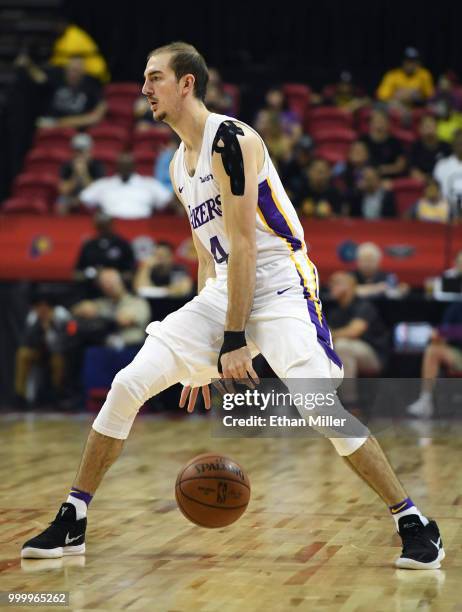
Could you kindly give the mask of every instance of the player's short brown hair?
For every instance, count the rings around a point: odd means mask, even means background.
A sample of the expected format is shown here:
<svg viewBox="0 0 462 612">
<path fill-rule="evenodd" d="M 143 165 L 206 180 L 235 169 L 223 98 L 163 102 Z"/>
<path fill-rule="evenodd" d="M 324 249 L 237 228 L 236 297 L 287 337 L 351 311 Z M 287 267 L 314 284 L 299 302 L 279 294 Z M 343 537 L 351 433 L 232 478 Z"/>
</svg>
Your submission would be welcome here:
<svg viewBox="0 0 462 612">
<path fill-rule="evenodd" d="M 170 66 L 174 72 L 178 81 L 183 76 L 187 74 L 193 74 L 195 78 L 194 93 L 195 97 L 203 101 L 205 100 L 207 85 L 209 77 L 206 63 L 203 57 L 194 46 L 184 42 L 177 41 L 155 49 L 148 54 L 148 59 L 161 53 L 171 53 Z"/>
</svg>

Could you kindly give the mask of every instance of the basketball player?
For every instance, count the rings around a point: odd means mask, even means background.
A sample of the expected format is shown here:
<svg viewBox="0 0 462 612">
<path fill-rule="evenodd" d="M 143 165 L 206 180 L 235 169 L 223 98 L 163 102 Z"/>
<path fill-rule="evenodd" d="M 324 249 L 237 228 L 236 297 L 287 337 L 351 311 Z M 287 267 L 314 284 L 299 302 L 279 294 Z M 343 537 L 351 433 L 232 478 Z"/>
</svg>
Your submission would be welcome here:
<svg viewBox="0 0 462 612">
<path fill-rule="evenodd" d="M 209 112 L 204 104 L 208 75 L 204 59 L 192 45 L 177 42 L 155 50 L 148 56 L 143 91 L 151 106 L 154 118 L 170 125 L 182 141 L 171 163 L 171 178 L 178 197 L 187 210 L 199 259 L 198 296 L 179 310 L 147 327 L 147 339 L 132 363 L 116 375 L 104 405 L 94 421 L 73 486 L 55 519 L 45 531 L 24 543 L 22 557 L 43 558 L 84 553 L 87 508 L 106 471 L 118 457 L 139 409 L 147 399 L 179 381 L 187 382 L 179 404 L 184 405 L 190 392 L 188 411 L 193 410 L 198 391 L 202 385 L 206 407 L 211 407 L 207 384 L 221 373 L 224 379 L 258 380 L 252 365 L 252 355 L 261 352 L 279 377 L 285 379 L 342 379 L 342 363 L 335 352 L 318 296 L 317 270 L 307 256 L 302 227 L 261 139 L 250 127 L 233 118 Z M 437 524 L 425 517 L 407 495 L 375 439 L 363 425 L 364 435 L 357 437 L 328 436 L 336 450 L 388 506 L 403 542 L 403 552 L 395 564 L 401 568 L 428 569 L 439 568 L 444 552 Z"/>
</svg>

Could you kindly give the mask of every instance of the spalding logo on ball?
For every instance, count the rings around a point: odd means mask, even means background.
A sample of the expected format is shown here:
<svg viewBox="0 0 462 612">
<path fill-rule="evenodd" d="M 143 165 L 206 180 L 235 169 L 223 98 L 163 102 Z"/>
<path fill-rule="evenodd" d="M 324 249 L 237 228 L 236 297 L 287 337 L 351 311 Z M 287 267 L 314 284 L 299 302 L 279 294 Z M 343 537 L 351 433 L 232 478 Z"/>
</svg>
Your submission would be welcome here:
<svg viewBox="0 0 462 612">
<path fill-rule="evenodd" d="M 202 454 L 192 459 L 178 474 L 175 487 L 175 495 L 178 506 L 185 517 L 197 525 L 209 528 L 217 528 L 229 525 L 236 521 L 244 512 L 250 500 L 250 482 L 245 472 L 240 465 L 230 458 L 214 454 Z"/>
</svg>

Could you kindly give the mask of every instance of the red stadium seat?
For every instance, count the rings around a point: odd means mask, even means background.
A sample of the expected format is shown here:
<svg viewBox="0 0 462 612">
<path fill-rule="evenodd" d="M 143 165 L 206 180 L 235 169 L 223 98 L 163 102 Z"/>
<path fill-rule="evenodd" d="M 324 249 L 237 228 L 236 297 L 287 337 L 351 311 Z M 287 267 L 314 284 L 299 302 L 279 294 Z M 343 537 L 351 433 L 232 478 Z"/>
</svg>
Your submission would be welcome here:
<svg viewBox="0 0 462 612">
<path fill-rule="evenodd" d="M 76 133 L 76 129 L 65 127 L 55 127 L 53 128 L 41 128 L 36 131 L 35 138 L 35 142 L 36 146 L 42 146 L 46 144 L 46 146 L 63 148 L 69 145 L 71 139 Z"/>
<path fill-rule="evenodd" d="M 355 116 L 355 120 L 356 128 L 359 134 L 364 134 L 368 132 L 369 126 L 370 116 L 372 111 L 372 107 L 366 106 L 357 110 Z"/>
<path fill-rule="evenodd" d="M 51 174 L 57 174 L 62 165 L 71 158 L 72 154 L 71 150 L 68 148 L 60 148 L 56 149 L 41 146 L 33 148 L 26 156 L 24 167 L 24 172 L 29 172 Z"/>
<path fill-rule="evenodd" d="M 109 99 L 108 104 L 107 121 L 111 122 L 114 125 L 121 126 L 127 129 L 131 129 L 133 125 L 134 121 L 133 104 L 126 101 L 125 100 Z"/>
<path fill-rule="evenodd" d="M 127 96 L 136 97 L 141 95 L 141 87 L 140 83 L 134 82 L 121 82 L 117 83 L 110 83 L 105 86 L 105 97 L 122 96 Z"/>
<path fill-rule="evenodd" d="M 318 107 L 311 110 L 305 123 L 305 128 L 307 132 L 311 134 L 314 131 L 330 128 L 330 129 L 343 128 L 352 129 L 353 123 L 353 117 L 351 113 L 340 108 L 332 107 Z"/>
<path fill-rule="evenodd" d="M 88 130 L 88 132 L 94 140 L 95 145 L 114 147 L 120 149 L 127 146 L 129 138 L 129 133 L 127 128 L 117 125 L 112 125 L 109 123 L 105 123 L 96 126 Z"/>
<path fill-rule="evenodd" d="M 424 188 L 424 182 L 418 179 L 405 177 L 403 178 L 398 178 L 393 181 L 393 191 L 395 195 L 396 202 L 398 213 L 401 216 L 412 207 L 413 204 L 422 196 Z"/>
<path fill-rule="evenodd" d="M 322 145 L 315 148 L 315 155 L 327 161 L 332 164 L 344 161 L 346 159 L 349 147 L 349 145 L 344 143 Z"/>
<path fill-rule="evenodd" d="M 303 120 L 307 111 L 310 102 L 311 92 L 310 88 L 306 85 L 297 83 L 285 83 L 282 89 L 287 101 L 287 104 L 290 110 L 298 115 L 301 121 Z"/>
<path fill-rule="evenodd" d="M 338 127 L 340 128 L 324 128 L 317 130 L 313 130 L 311 133 L 317 144 L 339 143 L 345 143 L 350 144 L 356 140 L 357 136 L 356 132 L 351 129 Z"/>
<path fill-rule="evenodd" d="M 135 164 L 136 171 L 140 174 L 149 176 L 153 176 L 153 171 L 155 159 L 157 158 L 158 152 L 143 148 L 139 149 L 135 149 L 133 153 Z"/>
<path fill-rule="evenodd" d="M 316 155 L 325 159 L 332 163 L 343 161 L 347 158 L 351 143 L 356 140 L 356 133 L 351 130 L 338 128 L 340 129 L 334 129 L 324 130 L 315 136 L 316 148 Z"/>
<path fill-rule="evenodd" d="M 133 135 L 133 147 L 138 150 L 142 148 L 153 151 L 157 151 L 169 142 L 172 135 L 172 131 L 155 127 L 150 129 L 135 131 Z"/>
<path fill-rule="evenodd" d="M 19 196 L 21 197 L 13 197 L 6 200 L 0 205 L 0 212 L 4 214 L 31 214 L 44 215 L 49 213 L 49 207 L 47 201 L 41 198 L 27 197 Z"/>
<path fill-rule="evenodd" d="M 40 198 L 45 200 L 50 204 L 53 202 L 57 194 L 57 189 L 58 177 L 54 175 L 34 172 L 27 172 L 19 175 L 15 180 L 13 184 L 13 196 L 18 197 Z"/>
</svg>

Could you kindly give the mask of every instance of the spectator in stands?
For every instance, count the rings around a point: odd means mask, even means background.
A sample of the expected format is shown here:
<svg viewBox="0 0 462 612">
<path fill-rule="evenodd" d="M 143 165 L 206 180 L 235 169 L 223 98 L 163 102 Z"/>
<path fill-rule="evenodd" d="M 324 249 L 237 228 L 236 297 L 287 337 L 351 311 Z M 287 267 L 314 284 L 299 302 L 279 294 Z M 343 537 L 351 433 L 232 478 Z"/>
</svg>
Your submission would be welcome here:
<svg viewBox="0 0 462 612">
<path fill-rule="evenodd" d="M 98 280 L 103 297 L 95 300 L 85 300 L 78 303 L 72 309 L 74 316 L 84 319 L 103 319 L 108 325 L 105 345 L 121 348 L 125 346 L 142 344 L 145 338 L 145 328 L 150 318 L 150 310 L 148 302 L 143 298 L 130 294 L 127 290 L 118 271 L 114 269 L 104 269 L 99 273 Z"/>
<path fill-rule="evenodd" d="M 340 192 L 332 185 L 331 178 L 331 171 L 329 163 L 323 159 L 317 158 L 312 160 L 305 173 L 306 180 L 300 191 L 295 197 L 294 202 L 302 216 L 310 217 L 327 218 L 342 214 L 343 210 L 343 204 Z"/>
<path fill-rule="evenodd" d="M 427 180 L 423 197 L 419 199 L 410 211 L 410 216 L 420 221 L 443 223 L 447 223 L 450 219 L 451 213 L 451 208 L 447 199 L 442 196 L 441 190 L 438 181 L 432 178 Z"/>
<path fill-rule="evenodd" d="M 462 129 L 462 113 L 455 109 L 446 101 L 442 101 L 437 106 L 437 134 L 440 140 L 451 143 L 453 140 L 457 131 Z"/>
<path fill-rule="evenodd" d="M 85 65 L 82 57 L 74 57 L 70 59 L 64 68 L 56 68 L 44 70 L 35 64 L 28 55 L 23 54 L 17 58 L 16 64 L 26 70 L 30 78 L 36 83 L 44 88 L 48 101 L 44 116 L 40 117 L 37 123 L 39 127 L 72 127 L 78 129 L 88 127 L 97 123 L 102 119 L 106 111 L 106 104 L 102 96 L 101 84 L 95 79 L 85 74 Z"/>
<path fill-rule="evenodd" d="M 306 177 L 305 173 L 313 158 L 313 152 L 314 146 L 311 137 L 307 135 L 303 135 L 294 146 L 289 160 L 285 163 L 280 163 L 280 175 L 285 188 L 290 198 L 295 202 L 306 185 Z"/>
<path fill-rule="evenodd" d="M 410 155 L 410 172 L 412 177 L 424 180 L 432 175 L 434 167 L 439 160 L 450 155 L 451 149 L 449 145 L 438 138 L 437 131 L 437 123 L 435 118 L 430 115 L 426 115 L 421 118 L 419 129 L 419 139 L 415 141 L 412 147 Z"/>
<path fill-rule="evenodd" d="M 98 207 L 109 216 L 116 218 L 132 219 L 150 217 L 154 211 L 164 210 L 173 199 L 170 191 L 154 178 L 142 176 L 134 172 L 133 156 L 129 153 L 122 153 L 117 160 L 117 173 L 113 176 L 97 180 L 80 193 L 80 201 L 89 208 L 94 208 Z"/>
<path fill-rule="evenodd" d="M 407 47 L 405 50 L 403 60 L 401 67 L 390 70 L 384 75 L 377 91 L 377 98 L 382 101 L 400 107 L 412 107 L 416 105 L 421 105 L 434 95 L 434 88 L 433 79 L 431 73 L 421 65 L 421 59 L 418 50 L 412 47 Z"/>
<path fill-rule="evenodd" d="M 97 45 L 88 33 L 75 24 L 72 24 L 65 20 L 62 20 L 57 23 L 57 29 L 58 37 L 54 43 L 52 55 L 49 61 L 51 65 L 62 67 L 66 65 L 72 57 L 79 56 L 84 58 L 85 68 L 85 72 L 91 76 L 103 82 L 110 81 L 110 76 L 106 62 L 104 58 L 100 53 Z"/>
<path fill-rule="evenodd" d="M 396 206 L 393 192 L 384 188 L 377 168 L 372 166 L 368 166 L 363 169 L 361 178 L 358 182 L 358 191 L 353 197 L 350 202 L 350 215 L 354 217 L 360 217 L 368 219 L 392 218 L 396 216 Z"/>
<path fill-rule="evenodd" d="M 302 134 L 302 127 L 298 115 L 294 112 L 288 109 L 287 102 L 283 90 L 279 87 L 273 87 L 267 91 L 265 98 L 265 107 L 258 113 L 256 120 L 256 126 L 260 125 L 262 113 L 269 113 L 270 117 L 279 125 L 283 133 L 294 143 L 299 139 Z"/>
<path fill-rule="evenodd" d="M 442 275 L 442 280 L 449 280 L 456 281 L 460 282 L 462 288 L 462 249 L 456 255 L 454 262 L 454 266 L 444 271 Z"/>
<path fill-rule="evenodd" d="M 273 162 L 277 168 L 278 168 L 289 161 L 294 142 L 293 138 L 284 131 L 280 122 L 277 114 L 267 110 L 263 110 L 259 112 L 255 127 L 264 140 Z"/>
<path fill-rule="evenodd" d="M 170 139 L 165 147 L 163 147 L 155 161 L 154 166 L 154 178 L 157 180 L 173 194 L 173 187 L 171 181 L 169 167 L 170 167 L 170 163 L 179 145 L 179 139 L 176 134 L 172 130 Z"/>
<path fill-rule="evenodd" d="M 345 379 L 351 379 L 349 383 L 345 380 L 342 399 L 348 404 L 357 400 L 355 380 L 361 374 L 377 375 L 382 371 L 388 357 L 389 335 L 374 305 L 356 295 L 356 280 L 351 274 L 341 271 L 333 274 L 329 280 L 330 293 L 336 305 L 329 309 L 327 317 L 331 331 L 335 349 L 342 361 Z"/>
<path fill-rule="evenodd" d="M 174 263 L 174 251 L 173 247 L 170 243 L 163 241 L 159 241 L 152 256 L 140 262 L 139 267 L 134 282 L 134 287 L 137 292 L 141 293 L 146 289 L 150 290 L 154 288 L 161 291 L 155 291 L 155 296 L 184 297 L 190 295 L 192 291 L 193 283 L 190 275 L 185 267 Z"/>
<path fill-rule="evenodd" d="M 67 335 L 66 330 L 67 325 L 71 318 L 70 314 L 64 307 L 54 304 L 50 296 L 43 292 L 39 291 L 32 301 L 32 306 L 26 321 L 23 339 L 16 353 L 15 388 L 17 403 L 21 406 L 25 406 L 27 402 L 27 391 L 28 381 L 33 367 L 49 368 L 52 393 L 50 399 L 62 399 L 65 371 L 65 356 Z"/>
<path fill-rule="evenodd" d="M 354 85 L 351 72 L 344 70 L 340 73 L 337 83 L 325 87 L 323 91 L 323 103 L 327 105 L 331 105 L 339 107 L 351 112 L 355 112 L 370 102 L 369 98 L 366 97 L 361 89 Z"/>
<path fill-rule="evenodd" d="M 376 109 L 371 114 L 368 134 L 360 138 L 367 146 L 369 151 L 371 164 L 377 167 L 382 178 L 394 178 L 403 174 L 406 167 L 406 160 L 402 146 L 399 140 L 391 135 L 389 121 L 387 113 L 382 110 Z"/>
<path fill-rule="evenodd" d="M 457 77 L 452 71 L 447 71 L 439 77 L 435 94 L 435 96 L 430 100 L 429 105 L 435 114 L 440 115 L 444 115 L 447 108 L 449 108 L 457 112 L 462 111 L 462 94 Z"/>
<path fill-rule="evenodd" d="M 333 170 L 336 180 L 340 182 L 342 190 L 345 196 L 346 200 L 351 202 L 359 193 L 359 182 L 362 176 L 363 170 L 369 165 L 369 152 L 366 144 L 359 140 L 352 143 L 349 149 L 346 161 L 337 163 Z"/>
<path fill-rule="evenodd" d="M 407 407 L 408 414 L 420 418 L 430 418 L 434 412 L 433 392 L 437 378 L 442 368 L 454 371 L 458 373 L 462 372 L 462 302 L 456 302 L 447 307 L 443 315 L 441 325 L 433 330 L 430 343 L 425 350 L 422 363 L 421 374 L 421 390 L 419 398 Z"/>
<path fill-rule="evenodd" d="M 443 197 L 449 201 L 453 212 L 456 216 L 460 216 L 460 211 L 462 203 L 462 129 L 455 131 L 454 139 L 452 145 L 453 154 L 437 162 L 433 172 L 433 176 L 439 183 Z"/>
<path fill-rule="evenodd" d="M 223 88 L 223 84 L 221 76 L 217 68 L 209 67 L 208 72 L 209 77 L 205 101 L 207 108 L 212 112 L 228 115 L 233 115 L 233 107 L 234 103 L 232 98 Z"/>
<path fill-rule="evenodd" d="M 124 238 L 114 232 L 112 219 L 104 213 L 100 212 L 94 215 L 94 226 L 96 233 L 96 237 L 89 239 L 82 245 L 75 268 L 74 277 L 76 281 L 84 281 L 90 297 L 94 295 L 94 283 L 102 269 L 109 268 L 117 270 L 121 275 L 124 281 L 130 283 L 133 277 L 136 265 L 134 254 L 130 243 Z"/>
<path fill-rule="evenodd" d="M 371 242 L 366 242 L 359 245 L 356 255 L 356 268 L 352 273 L 357 283 L 356 290 L 356 295 L 363 298 L 374 297 L 387 296 L 395 298 L 401 297 L 410 290 L 407 284 L 399 283 L 396 274 L 386 272 L 381 269 L 382 253 L 381 249 L 375 244 Z"/>
<path fill-rule="evenodd" d="M 79 197 L 80 192 L 94 181 L 104 176 L 105 172 L 103 164 L 99 161 L 93 158 L 91 154 L 93 141 L 90 135 L 83 133 L 78 133 L 71 139 L 71 147 L 73 151 L 73 156 L 71 160 L 63 164 L 60 170 L 60 180 L 58 186 L 59 197 L 57 204 L 57 209 L 60 214 L 67 214 L 73 208 L 79 205 Z"/>
</svg>

